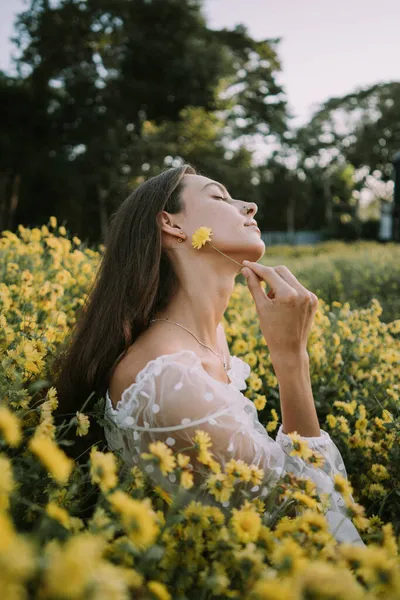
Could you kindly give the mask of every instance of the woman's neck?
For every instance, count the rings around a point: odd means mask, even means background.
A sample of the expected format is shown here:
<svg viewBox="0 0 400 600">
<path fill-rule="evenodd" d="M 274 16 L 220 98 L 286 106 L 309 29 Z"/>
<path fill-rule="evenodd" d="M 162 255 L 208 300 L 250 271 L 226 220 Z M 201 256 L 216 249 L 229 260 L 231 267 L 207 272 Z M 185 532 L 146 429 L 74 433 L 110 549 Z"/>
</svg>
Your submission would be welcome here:
<svg viewBox="0 0 400 600">
<path fill-rule="evenodd" d="M 205 285 L 202 281 L 191 280 L 191 284 L 189 289 L 181 287 L 168 306 L 153 318 L 167 318 L 169 322 L 175 321 L 189 330 L 205 344 L 213 348 L 218 348 L 217 333 L 217 328 L 222 319 L 228 305 L 235 283 L 234 278 L 230 277 L 225 279 L 216 277 Z"/>
</svg>

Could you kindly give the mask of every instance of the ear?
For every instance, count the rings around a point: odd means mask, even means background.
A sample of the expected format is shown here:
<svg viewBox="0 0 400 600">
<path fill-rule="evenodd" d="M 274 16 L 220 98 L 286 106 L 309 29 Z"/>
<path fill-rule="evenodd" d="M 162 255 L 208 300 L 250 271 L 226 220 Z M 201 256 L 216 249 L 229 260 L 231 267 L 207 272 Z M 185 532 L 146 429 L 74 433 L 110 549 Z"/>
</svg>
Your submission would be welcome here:
<svg viewBox="0 0 400 600">
<path fill-rule="evenodd" d="M 159 226 L 163 232 L 173 235 L 176 241 L 178 236 L 176 236 L 182 228 L 179 225 L 175 223 L 175 219 L 176 215 L 172 215 L 166 211 L 162 211 L 156 215 L 156 219 Z"/>
<path fill-rule="evenodd" d="M 160 211 L 156 216 L 156 220 L 158 225 L 164 230 L 164 226 L 171 226 L 173 222 L 172 219 L 172 215 L 169 213 L 165 211 Z"/>
</svg>

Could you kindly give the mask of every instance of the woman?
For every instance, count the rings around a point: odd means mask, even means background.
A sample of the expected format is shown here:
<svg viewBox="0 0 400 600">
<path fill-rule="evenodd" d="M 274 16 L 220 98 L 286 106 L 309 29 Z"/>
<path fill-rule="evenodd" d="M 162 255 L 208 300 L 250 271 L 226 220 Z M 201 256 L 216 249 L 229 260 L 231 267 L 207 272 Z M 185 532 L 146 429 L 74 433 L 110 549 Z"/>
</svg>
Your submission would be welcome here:
<svg viewBox="0 0 400 600">
<path fill-rule="evenodd" d="M 282 266 L 270 268 L 256 263 L 264 253 L 265 247 L 254 219 L 257 209 L 256 204 L 231 198 L 224 186 L 198 174 L 187 165 L 163 172 L 140 185 L 124 202 L 114 216 L 102 263 L 85 311 L 78 323 L 64 361 L 57 387 L 63 412 L 75 413 L 92 391 L 106 398 L 105 413 L 105 433 L 110 449 L 120 453 L 127 468 L 140 463 L 153 479 L 171 493 L 178 493 L 179 486 L 172 474 L 168 479 L 141 457 L 151 441 L 162 440 L 176 452 L 192 445 L 195 432 L 201 429 L 210 435 L 213 456 L 224 466 L 232 457 L 264 469 L 265 481 L 251 490 L 255 496 L 265 496 L 286 472 L 313 479 L 319 492 L 329 493 L 332 507 L 327 514 L 332 533 L 339 540 L 364 545 L 355 527 L 345 515 L 344 500 L 333 488 L 333 474 L 347 475 L 340 453 L 327 432 L 320 430 L 310 384 L 307 339 L 318 304 L 316 296 L 301 285 L 289 270 Z M 254 300 L 261 327 L 279 383 L 282 414 L 282 424 L 274 441 L 259 422 L 255 407 L 241 392 L 250 373 L 250 366 L 238 357 L 231 357 L 221 322 L 242 263 L 247 265 L 243 272 Z M 306 438 L 310 446 L 325 456 L 324 468 L 315 468 L 298 457 L 289 456 L 291 441 L 287 434 L 294 431 Z M 212 243 L 196 249 L 192 244 L 192 235 L 202 226 L 212 229 Z M 190 457 L 196 487 L 201 481 L 200 465 L 193 450 L 184 450 Z M 267 296 L 260 284 L 263 279 L 271 289 Z"/>
</svg>

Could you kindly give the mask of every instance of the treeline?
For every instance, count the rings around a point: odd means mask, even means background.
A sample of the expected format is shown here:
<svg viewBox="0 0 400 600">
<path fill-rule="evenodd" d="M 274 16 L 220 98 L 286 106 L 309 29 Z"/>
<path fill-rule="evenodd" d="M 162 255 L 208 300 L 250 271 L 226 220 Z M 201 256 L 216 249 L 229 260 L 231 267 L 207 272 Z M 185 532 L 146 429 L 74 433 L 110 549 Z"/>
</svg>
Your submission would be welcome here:
<svg viewBox="0 0 400 600">
<path fill-rule="evenodd" d="M 277 80 L 281 67 L 279 59 L 279 39 L 256 41 L 243 26 L 213 31 L 205 21 L 201 0 L 31 0 L 30 6 L 18 16 L 15 25 L 16 63 L 17 76 L 0 72 L 0 229 L 15 229 L 18 223 L 41 226 L 52 214 L 83 239 L 93 242 L 104 239 L 109 216 L 134 186 L 167 167 L 187 160 L 205 174 L 225 183 L 233 197 L 255 201 L 259 207 L 257 218 L 263 230 L 323 229 L 332 236 L 359 237 L 362 233 L 358 209 L 360 193 L 372 175 L 384 185 L 391 177 L 391 157 L 400 147 L 400 82 L 383 83 L 324 103 L 306 126 L 294 130 L 285 92 Z M 261 165 L 254 159 L 253 141 L 262 139 L 276 149 Z"/>
</svg>

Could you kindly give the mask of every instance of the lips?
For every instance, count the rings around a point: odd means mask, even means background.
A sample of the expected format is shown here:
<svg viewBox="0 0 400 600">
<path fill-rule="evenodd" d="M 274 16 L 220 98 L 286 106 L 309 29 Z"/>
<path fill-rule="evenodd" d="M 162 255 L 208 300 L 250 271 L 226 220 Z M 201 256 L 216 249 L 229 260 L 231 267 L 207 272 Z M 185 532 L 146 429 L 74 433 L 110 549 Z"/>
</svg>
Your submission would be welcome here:
<svg viewBox="0 0 400 600">
<path fill-rule="evenodd" d="M 256 231 L 257 229 L 259 233 L 261 233 L 260 229 L 258 227 L 256 222 L 255 221 L 251 221 L 253 222 L 247 223 L 243 226 L 248 227 L 252 227 L 256 228 Z"/>
<path fill-rule="evenodd" d="M 253 225 L 257 227 L 257 222 L 254 220 L 252 220 L 244 224 L 244 226 L 249 226 Z"/>
</svg>

